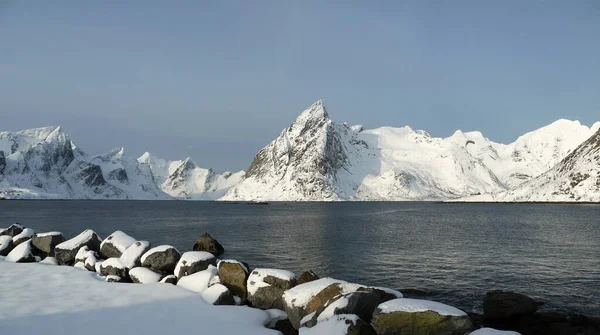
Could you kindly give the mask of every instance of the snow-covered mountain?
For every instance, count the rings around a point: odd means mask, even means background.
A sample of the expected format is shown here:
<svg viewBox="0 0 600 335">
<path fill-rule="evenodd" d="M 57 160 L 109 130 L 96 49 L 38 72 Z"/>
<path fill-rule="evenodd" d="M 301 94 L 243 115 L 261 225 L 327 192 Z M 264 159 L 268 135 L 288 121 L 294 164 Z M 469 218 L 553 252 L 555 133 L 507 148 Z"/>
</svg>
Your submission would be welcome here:
<svg viewBox="0 0 600 335">
<path fill-rule="evenodd" d="M 407 127 L 397 128 L 385 127 L 367 131 L 361 127 L 336 124 L 330 119 L 322 102 L 318 101 L 306 110 L 273 141 L 257 154 L 244 179 L 230 190 L 221 200 L 322 200 L 326 201 L 345 200 L 445 200 L 484 194 L 500 193 L 529 180 L 548 170 L 559 162 L 600 127 L 599 122 L 590 129 L 576 121 L 561 120 L 523 136 L 513 143 L 506 145 L 492 142 L 479 132 L 458 132 L 447 138 L 435 138 L 425 132 Z"/>
<path fill-rule="evenodd" d="M 201 169 L 188 159 L 185 165 L 193 167 L 189 169 L 176 168 L 171 171 L 161 169 L 160 165 L 152 164 L 150 158 L 146 154 L 138 160 L 124 155 L 124 148 L 114 149 L 105 154 L 91 157 L 75 146 L 68 136 L 60 127 L 47 127 L 14 132 L 0 132 L 0 198 L 94 199 L 166 199 L 179 198 L 214 199 L 224 194 L 228 188 L 243 176 L 243 171 L 235 174 L 228 173 L 221 175 L 213 173 L 210 169 Z M 158 162 L 179 167 L 183 161 L 170 162 L 154 159 Z"/>
</svg>

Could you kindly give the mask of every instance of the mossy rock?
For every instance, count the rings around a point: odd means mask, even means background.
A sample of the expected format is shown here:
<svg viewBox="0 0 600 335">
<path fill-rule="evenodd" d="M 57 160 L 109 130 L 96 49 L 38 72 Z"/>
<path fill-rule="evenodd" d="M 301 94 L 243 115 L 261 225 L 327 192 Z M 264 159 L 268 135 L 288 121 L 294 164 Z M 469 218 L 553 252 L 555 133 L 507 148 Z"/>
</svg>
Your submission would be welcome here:
<svg viewBox="0 0 600 335">
<path fill-rule="evenodd" d="M 376 310 L 373 316 L 372 325 L 378 335 L 461 335 L 469 332 L 472 328 L 472 322 L 468 316 L 453 316 L 441 315 L 433 311 L 415 312 L 395 312 L 383 314 Z"/>
</svg>

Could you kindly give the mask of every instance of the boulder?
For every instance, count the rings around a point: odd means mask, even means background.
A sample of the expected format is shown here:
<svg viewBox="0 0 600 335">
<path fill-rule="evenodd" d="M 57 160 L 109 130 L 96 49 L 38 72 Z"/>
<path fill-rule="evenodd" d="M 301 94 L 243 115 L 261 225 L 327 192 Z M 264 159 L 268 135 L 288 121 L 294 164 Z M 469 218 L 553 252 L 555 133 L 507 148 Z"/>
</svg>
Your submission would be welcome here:
<svg viewBox="0 0 600 335">
<path fill-rule="evenodd" d="M 284 311 L 277 309 L 270 309 L 265 311 L 268 317 L 267 321 L 265 321 L 265 327 L 271 329 L 279 331 L 282 335 L 298 335 L 298 331 L 292 325 L 287 315 Z"/>
<path fill-rule="evenodd" d="M 0 236 L 8 236 L 13 237 L 19 234 L 23 231 L 24 227 L 18 223 L 15 223 L 8 227 L 9 228 L 0 229 Z"/>
<path fill-rule="evenodd" d="M 96 265 L 98 261 L 96 255 L 92 254 L 92 255 L 85 259 L 84 264 L 85 268 L 89 271 L 94 272 L 96 272 Z"/>
<path fill-rule="evenodd" d="M 186 252 L 182 254 L 174 270 L 174 275 L 179 279 L 184 276 L 190 275 L 197 272 L 207 269 L 209 265 L 216 265 L 216 259 L 213 254 L 203 251 L 192 251 L 190 252 Z"/>
<path fill-rule="evenodd" d="M 44 233 L 36 234 L 32 239 L 32 246 L 36 249 L 49 256 L 53 256 L 55 247 L 59 244 L 65 241 L 64 236 L 59 232 L 48 232 Z"/>
<path fill-rule="evenodd" d="M 6 256 L 5 261 L 9 262 L 20 263 L 31 263 L 37 261 L 32 251 L 31 245 L 31 241 L 29 240 L 24 242 L 17 246 Z"/>
<path fill-rule="evenodd" d="M 95 266 L 95 271 L 99 276 L 101 272 L 101 265 L 103 262 L 103 260 L 97 260 Z"/>
<path fill-rule="evenodd" d="M 123 282 L 122 278 L 118 276 L 112 275 L 108 275 L 110 276 L 106 276 L 105 281 L 108 282 Z"/>
<path fill-rule="evenodd" d="M 167 275 L 169 276 L 165 276 L 161 281 L 160 279 L 160 283 L 171 284 L 176 285 L 177 283 L 177 277 L 173 275 Z"/>
<path fill-rule="evenodd" d="M 222 245 L 215 239 L 210 236 L 206 231 L 204 234 L 198 237 L 196 242 L 193 247 L 193 251 L 205 251 L 210 253 L 216 256 L 218 256 L 224 253 L 224 249 Z"/>
<path fill-rule="evenodd" d="M 80 261 L 76 261 L 74 265 L 72 266 L 75 268 L 82 270 L 86 270 L 86 271 L 88 270 L 85 266 L 84 262 Z"/>
<path fill-rule="evenodd" d="M 100 276 L 116 276 L 120 277 L 124 282 L 129 278 L 128 274 L 128 270 L 121 262 L 119 258 L 109 258 L 101 263 L 100 268 Z"/>
<path fill-rule="evenodd" d="M 296 278 L 296 285 L 299 285 L 313 281 L 317 280 L 320 278 L 312 271 L 305 271 Z"/>
<path fill-rule="evenodd" d="M 91 250 L 86 246 L 82 246 L 77 252 L 75 256 L 75 263 L 79 263 L 80 262 L 85 264 L 85 262 L 88 258 L 93 257 L 97 259 L 98 255 L 95 251 Z"/>
<path fill-rule="evenodd" d="M 133 283 L 149 284 L 158 283 L 162 280 L 162 275 L 147 268 L 141 267 L 137 267 L 129 270 L 129 276 Z"/>
<path fill-rule="evenodd" d="M 193 292 L 201 293 L 210 287 L 210 283 L 212 282 L 214 278 L 217 274 L 217 267 L 210 265 L 207 269 L 193 274 L 188 276 L 185 276 L 178 280 L 177 286 Z"/>
<path fill-rule="evenodd" d="M 26 241 L 31 239 L 35 234 L 34 230 L 30 228 L 25 228 L 18 234 L 13 237 L 13 244 L 16 246 Z"/>
<path fill-rule="evenodd" d="M 128 269 L 132 269 L 132 268 L 141 266 L 141 258 L 143 254 L 147 252 L 150 248 L 151 244 L 147 241 L 136 241 L 124 251 L 120 257 L 121 261 Z"/>
<path fill-rule="evenodd" d="M 366 322 L 362 320 L 356 315 L 350 315 L 336 315 L 329 319 L 319 323 L 314 328 L 302 328 L 299 330 L 299 334 L 306 335 L 350 335 L 377 335 L 373 328 Z M 390 334 L 391 335 L 396 333 L 385 333 L 386 335 Z"/>
<path fill-rule="evenodd" d="M 242 303 L 247 300 L 247 281 L 249 277 L 249 269 L 248 265 L 234 260 L 223 260 L 218 263 L 218 268 L 220 283 L 226 286 L 233 295 L 239 298 Z"/>
<path fill-rule="evenodd" d="M 162 245 L 153 248 L 144 253 L 141 259 L 142 266 L 146 267 L 163 274 L 172 274 L 178 262 L 181 257 L 181 255 L 177 249 L 171 246 L 167 245 Z"/>
<path fill-rule="evenodd" d="M 0 256 L 6 256 L 13 250 L 14 246 L 12 239 L 12 237 L 8 235 L 1 235 L 0 238 Z"/>
<path fill-rule="evenodd" d="M 312 317 L 301 320 L 301 327 L 313 327 L 318 323 L 327 320 L 336 315 L 346 315 L 344 314 L 356 315 L 369 324 L 371 321 L 374 310 L 380 305 L 380 298 L 378 294 L 372 291 L 368 292 L 357 292 L 359 291 L 337 296 L 311 314 Z"/>
<path fill-rule="evenodd" d="M 499 291 L 491 291 L 486 294 L 483 305 L 484 315 L 484 319 L 503 319 L 534 314 L 537 310 L 537 305 L 535 301 L 529 297 L 519 293 Z"/>
<path fill-rule="evenodd" d="M 394 334 L 403 335 L 407 334 L 416 335 L 427 335 L 431 334 L 442 335 L 462 335 L 472 330 L 472 323 L 470 318 L 465 312 L 450 306 L 433 301 L 403 298 L 388 301 L 379 305 L 375 310 L 371 323 L 377 334 Z"/>
<path fill-rule="evenodd" d="M 234 301 L 233 296 L 228 289 L 224 285 L 220 284 L 216 284 L 209 287 L 201 293 L 202 297 L 207 303 L 215 305 L 235 305 Z"/>
<path fill-rule="evenodd" d="M 284 310 L 282 297 L 285 291 L 291 289 L 294 285 L 294 274 L 290 271 L 275 269 L 268 269 L 262 268 L 260 269 L 255 269 L 249 276 L 247 282 L 247 290 L 248 294 L 247 299 L 253 307 L 263 309 L 279 309 Z"/>
<path fill-rule="evenodd" d="M 105 239 L 101 243 L 99 252 L 102 257 L 106 259 L 115 257 L 116 258 L 120 257 L 126 249 L 136 242 L 134 238 L 121 231 L 115 231 Z"/>
<path fill-rule="evenodd" d="M 74 264 L 76 254 L 81 247 L 86 246 L 90 249 L 88 250 L 98 251 L 101 243 L 101 240 L 97 234 L 91 229 L 87 229 L 75 237 L 59 244 L 54 248 L 55 257 L 60 265 L 69 265 Z"/>
</svg>

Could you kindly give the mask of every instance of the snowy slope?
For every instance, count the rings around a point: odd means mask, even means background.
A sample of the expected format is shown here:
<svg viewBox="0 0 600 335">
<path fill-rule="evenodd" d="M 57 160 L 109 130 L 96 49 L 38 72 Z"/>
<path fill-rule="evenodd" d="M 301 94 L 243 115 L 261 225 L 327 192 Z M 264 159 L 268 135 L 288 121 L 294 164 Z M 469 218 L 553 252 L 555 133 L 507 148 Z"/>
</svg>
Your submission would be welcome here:
<svg viewBox="0 0 600 335">
<path fill-rule="evenodd" d="M 479 132 L 458 132 L 447 138 L 434 138 L 425 132 L 407 127 L 398 128 L 384 127 L 372 130 L 363 130 L 361 126 L 338 125 L 330 119 L 322 102 L 318 101 L 306 110 L 273 141 L 257 154 L 244 180 L 230 190 L 221 200 L 302 200 L 319 201 L 356 200 L 446 200 L 482 194 L 498 193 L 514 187 L 539 175 L 555 165 L 577 146 L 600 127 L 600 122 L 589 128 L 576 121 L 560 120 L 550 125 L 524 135 L 513 143 L 506 145 L 493 142 L 486 138 Z"/>
<path fill-rule="evenodd" d="M 551 169 L 535 178 L 514 188 L 504 192 L 463 199 L 467 201 L 489 201 L 512 202 L 544 201 L 567 202 L 600 202 L 600 129 L 595 134 L 581 144 L 559 163 Z"/>
</svg>

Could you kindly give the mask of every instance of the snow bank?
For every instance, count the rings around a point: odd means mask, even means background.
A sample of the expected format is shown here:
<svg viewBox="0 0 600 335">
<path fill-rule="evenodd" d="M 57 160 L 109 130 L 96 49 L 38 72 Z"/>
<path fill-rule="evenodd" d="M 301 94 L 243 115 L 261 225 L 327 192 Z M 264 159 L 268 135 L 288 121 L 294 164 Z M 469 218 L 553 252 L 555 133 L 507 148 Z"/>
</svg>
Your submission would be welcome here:
<svg viewBox="0 0 600 335">
<path fill-rule="evenodd" d="M 224 285 L 220 284 L 216 284 L 209 287 L 201 293 L 202 298 L 208 303 L 211 304 L 215 304 L 219 299 L 222 295 L 227 293 L 230 291 Z"/>
<path fill-rule="evenodd" d="M 396 299 L 385 302 L 379 305 L 378 308 L 383 314 L 387 314 L 395 312 L 408 312 L 413 313 L 429 311 L 433 311 L 444 316 L 466 316 L 466 313 L 454 307 L 437 302 L 426 300 L 403 298 Z"/>
<path fill-rule="evenodd" d="M 52 257 L 46 257 L 45 259 L 40 262 L 40 264 L 53 265 L 58 265 L 56 258 Z"/>
<path fill-rule="evenodd" d="M 190 291 L 200 293 L 204 291 L 208 288 L 210 283 L 217 274 L 218 272 L 217 267 L 210 265 L 206 270 L 195 273 L 191 275 L 185 276 L 180 279 L 176 285 L 180 287 Z"/>
<path fill-rule="evenodd" d="M 300 327 L 299 334 L 306 335 L 346 335 L 349 325 L 348 321 L 355 324 L 361 319 L 355 315 L 337 315 L 327 320 L 319 323 L 315 326 L 311 328 Z"/>
<path fill-rule="evenodd" d="M 151 285 L 111 284 L 100 280 L 94 273 L 76 270 L 71 267 L 53 267 L 34 264 L 17 264 L 0 261 L 0 323 L 3 334 L 48 334 L 49 329 L 53 334 L 67 334 L 106 335 L 109 330 L 106 326 L 109 321 L 111 329 L 118 329 L 121 334 L 196 334 L 200 328 L 205 333 L 221 334 L 276 335 L 276 331 L 266 329 L 263 325 L 268 318 L 266 312 L 245 307 L 216 307 L 207 304 L 195 294 L 172 285 Z"/>
</svg>

